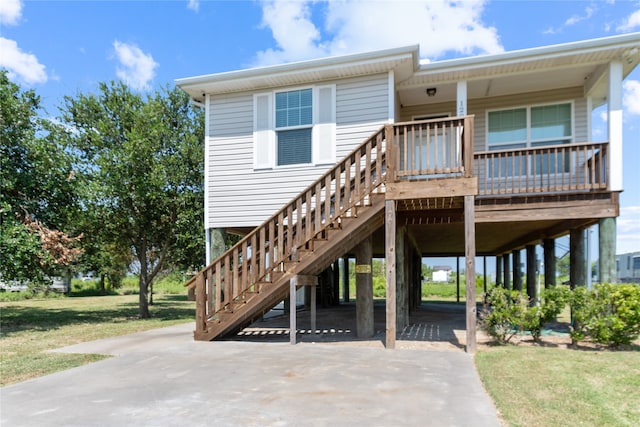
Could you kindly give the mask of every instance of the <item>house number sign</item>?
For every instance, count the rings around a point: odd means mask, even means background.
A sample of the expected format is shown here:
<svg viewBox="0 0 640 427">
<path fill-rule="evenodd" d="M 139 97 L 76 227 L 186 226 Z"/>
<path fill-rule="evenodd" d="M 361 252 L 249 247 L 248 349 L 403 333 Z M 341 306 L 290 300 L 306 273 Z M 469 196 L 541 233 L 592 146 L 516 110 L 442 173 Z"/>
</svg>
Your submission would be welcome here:
<svg viewBox="0 0 640 427">
<path fill-rule="evenodd" d="M 356 273 L 371 273 L 372 269 L 370 264 L 366 264 L 364 265 L 356 265 L 355 268 Z"/>
</svg>

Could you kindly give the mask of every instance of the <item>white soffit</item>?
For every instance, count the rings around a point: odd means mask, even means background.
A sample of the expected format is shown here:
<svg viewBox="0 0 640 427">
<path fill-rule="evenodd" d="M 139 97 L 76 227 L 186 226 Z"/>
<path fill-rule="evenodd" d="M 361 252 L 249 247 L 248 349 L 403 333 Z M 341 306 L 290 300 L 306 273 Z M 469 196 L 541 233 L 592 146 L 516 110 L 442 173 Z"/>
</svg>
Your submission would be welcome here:
<svg viewBox="0 0 640 427">
<path fill-rule="evenodd" d="M 450 60 L 424 64 L 413 76 L 399 84 L 399 89 L 417 87 L 422 87 L 465 80 L 469 81 L 490 79 L 494 80 L 506 76 L 517 76 L 556 71 L 558 76 L 574 73 L 573 81 L 584 80 L 590 76 L 584 74 L 585 70 L 592 71 L 600 64 L 605 64 L 617 59 L 623 61 L 625 76 L 636 66 L 640 57 L 640 32 L 619 36 L 516 51 L 500 54 Z"/>
</svg>

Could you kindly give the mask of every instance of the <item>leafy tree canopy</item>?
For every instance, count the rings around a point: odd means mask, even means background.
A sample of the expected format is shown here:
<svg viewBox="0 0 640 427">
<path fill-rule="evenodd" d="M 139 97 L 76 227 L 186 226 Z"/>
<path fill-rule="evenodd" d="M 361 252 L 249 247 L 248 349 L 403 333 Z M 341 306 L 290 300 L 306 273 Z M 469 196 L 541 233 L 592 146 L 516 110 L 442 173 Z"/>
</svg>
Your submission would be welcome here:
<svg viewBox="0 0 640 427">
<path fill-rule="evenodd" d="M 149 287 L 160 272 L 169 267 L 200 266 L 204 261 L 202 238 L 203 159 L 204 119 L 202 112 L 192 109 L 187 95 L 178 89 L 165 89 L 146 96 L 133 92 L 123 82 L 100 83 L 98 94 L 80 94 L 75 97 L 65 97 L 61 122 L 65 124 L 66 140 L 77 156 L 76 168 L 82 175 L 83 208 L 90 213 L 88 226 L 104 248 L 107 243 L 118 251 L 129 248 L 140 272 L 140 316 L 149 317 L 147 298 Z"/>
<path fill-rule="evenodd" d="M 8 79 L 6 70 L 0 70 L 0 259 L 0 275 L 6 280 L 41 282 L 45 275 L 59 272 L 60 268 L 73 262 L 80 252 L 77 246 L 79 237 L 71 238 L 64 232 L 69 229 L 77 201 L 72 164 L 72 157 L 56 139 L 55 125 L 40 118 L 40 99 L 33 90 L 24 90 Z"/>
</svg>

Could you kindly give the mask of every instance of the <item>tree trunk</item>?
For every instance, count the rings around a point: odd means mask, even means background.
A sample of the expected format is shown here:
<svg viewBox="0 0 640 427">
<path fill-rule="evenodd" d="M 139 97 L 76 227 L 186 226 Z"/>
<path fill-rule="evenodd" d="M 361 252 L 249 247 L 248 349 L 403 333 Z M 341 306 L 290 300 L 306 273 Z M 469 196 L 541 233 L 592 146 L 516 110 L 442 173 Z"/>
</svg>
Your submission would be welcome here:
<svg viewBox="0 0 640 427">
<path fill-rule="evenodd" d="M 152 282 L 149 286 L 149 304 L 150 306 L 154 305 L 153 296 L 153 284 Z"/>
<path fill-rule="evenodd" d="M 100 291 L 101 295 L 106 295 L 105 280 L 105 276 L 106 275 L 102 274 L 100 276 Z"/>
<path fill-rule="evenodd" d="M 149 310 L 147 295 L 148 283 L 147 284 L 148 276 L 147 265 L 146 252 L 146 248 L 139 248 L 142 249 L 138 253 L 138 259 L 140 263 L 139 290 L 139 314 L 141 318 L 151 318 Z"/>
<path fill-rule="evenodd" d="M 148 305 L 147 294 L 147 290 L 146 279 L 141 271 L 139 282 L 139 314 L 141 318 L 151 318 Z"/>
</svg>

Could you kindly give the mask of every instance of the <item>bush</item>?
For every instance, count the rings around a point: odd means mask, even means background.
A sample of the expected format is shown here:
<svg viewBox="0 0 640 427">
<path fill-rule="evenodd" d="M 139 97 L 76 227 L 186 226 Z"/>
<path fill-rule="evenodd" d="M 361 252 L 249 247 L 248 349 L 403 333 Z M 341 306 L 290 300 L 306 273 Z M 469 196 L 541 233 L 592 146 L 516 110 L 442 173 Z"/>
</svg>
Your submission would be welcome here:
<svg viewBox="0 0 640 427">
<path fill-rule="evenodd" d="M 525 313 L 528 307 L 528 298 L 518 291 L 511 291 L 501 287 L 494 287 L 488 294 L 487 299 L 490 309 L 483 312 L 482 322 L 482 326 L 488 334 L 501 343 L 506 344 L 523 328 Z"/>
<path fill-rule="evenodd" d="M 554 320 L 569 302 L 572 312 L 572 325 L 570 335 L 574 342 L 588 340 L 613 347 L 621 345 L 629 345 L 640 336 L 640 285 L 628 284 L 596 284 L 591 292 L 584 287 L 578 287 L 571 291 L 563 287 L 545 289 L 539 305 L 530 306 L 526 295 L 517 291 L 510 291 L 499 287 L 492 289 L 486 298 L 491 308 L 483 313 L 482 325 L 489 335 L 501 343 L 508 343 L 515 334 L 522 332 L 529 331 L 535 341 L 539 341 L 544 325 Z"/>
<path fill-rule="evenodd" d="M 526 309 L 523 314 L 523 322 L 522 329 L 530 332 L 534 341 L 539 342 L 544 325 L 555 320 L 569 302 L 570 292 L 568 288 L 557 287 L 553 288 L 544 289 L 541 300 L 539 305 L 533 306 Z"/>
<path fill-rule="evenodd" d="M 518 333 L 529 331 L 535 341 L 539 342 L 543 327 L 547 323 L 553 321 L 564 308 L 569 300 L 569 290 L 565 288 L 551 288 L 545 290 L 539 305 L 531 305 L 528 297 L 525 293 L 517 291 L 510 291 L 500 287 L 495 287 L 488 293 L 487 301 L 490 306 L 490 310 L 484 312 L 482 324 L 487 333 L 501 343 L 507 343 Z"/>
<path fill-rule="evenodd" d="M 589 339 L 601 344 L 611 346 L 628 345 L 640 336 L 640 285 L 632 284 L 597 284 L 592 291 L 582 288 L 575 289 L 571 299 L 571 305 L 573 316 L 573 323 L 571 333 L 571 337 L 574 342 Z"/>
</svg>

